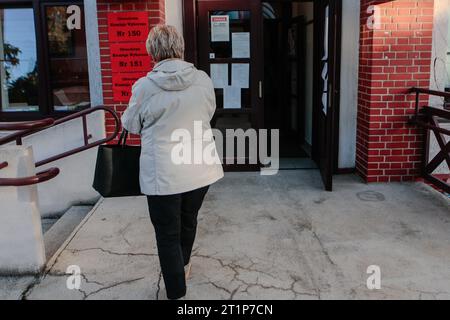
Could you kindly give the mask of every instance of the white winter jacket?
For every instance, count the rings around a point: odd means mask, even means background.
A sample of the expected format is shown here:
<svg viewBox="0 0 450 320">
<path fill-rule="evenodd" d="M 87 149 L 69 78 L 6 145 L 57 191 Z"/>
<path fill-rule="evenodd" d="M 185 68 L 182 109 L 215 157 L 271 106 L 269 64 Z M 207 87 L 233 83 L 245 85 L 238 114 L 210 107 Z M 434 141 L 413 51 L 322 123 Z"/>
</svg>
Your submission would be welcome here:
<svg viewBox="0 0 450 320">
<path fill-rule="evenodd" d="M 211 134 L 210 122 L 216 109 L 215 95 L 212 82 L 206 73 L 198 70 L 190 63 L 177 59 L 170 59 L 159 62 L 147 76 L 140 79 L 133 86 L 131 99 L 128 107 L 122 117 L 122 124 L 129 132 L 141 135 L 142 150 L 140 160 L 140 184 L 142 193 L 148 195 L 164 195 L 181 193 L 197 189 L 211 184 L 223 177 L 223 169 L 217 154 L 215 143 Z M 204 151 L 214 158 L 214 162 L 198 159 Z M 203 150 L 198 150 L 199 142 Z"/>
</svg>

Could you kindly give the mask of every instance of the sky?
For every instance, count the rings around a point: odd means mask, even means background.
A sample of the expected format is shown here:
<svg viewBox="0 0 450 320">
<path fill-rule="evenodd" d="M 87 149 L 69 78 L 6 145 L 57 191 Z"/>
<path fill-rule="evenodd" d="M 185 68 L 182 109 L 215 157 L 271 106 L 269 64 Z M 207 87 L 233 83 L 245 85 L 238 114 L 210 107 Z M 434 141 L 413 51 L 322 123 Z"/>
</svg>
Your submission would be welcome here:
<svg viewBox="0 0 450 320">
<path fill-rule="evenodd" d="M 19 56 L 20 64 L 11 68 L 11 77 L 10 81 L 14 80 L 23 75 L 24 75 L 33 70 L 36 60 L 37 55 L 36 50 L 36 43 L 34 21 L 33 9 L 29 8 L 22 8 L 18 9 L 4 9 L 4 42 L 8 43 L 20 49 L 21 53 Z"/>
</svg>

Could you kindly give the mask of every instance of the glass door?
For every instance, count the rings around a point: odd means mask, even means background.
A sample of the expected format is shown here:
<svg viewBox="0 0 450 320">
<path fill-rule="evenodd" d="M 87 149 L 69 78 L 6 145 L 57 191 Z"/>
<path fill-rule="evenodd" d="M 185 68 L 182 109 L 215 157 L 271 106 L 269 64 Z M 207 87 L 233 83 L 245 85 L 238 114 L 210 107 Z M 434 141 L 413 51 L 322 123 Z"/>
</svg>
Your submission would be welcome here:
<svg viewBox="0 0 450 320">
<path fill-rule="evenodd" d="M 263 74 L 262 23 L 261 0 L 243 1 L 238 0 L 222 1 L 203 1 L 199 0 L 197 4 L 198 34 L 198 54 L 199 68 L 208 73 L 212 79 L 215 87 L 217 108 L 212 124 L 214 128 L 219 129 L 226 138 L 226 129 L 241 129 L 246 130 L 250 128 L 257 129 L 263 127 Z M 224 155 L 223 160 L 224 164 L 238 164 L 257 165 L 257 163 L 249 163 L 248 154 L 238 160 L 235 156 L 231 159 Z"/>
<path fill-rule="evenodd" d="M 49 78 L 49 91 L 50 95 L 49 99 L 51 106 L 55 112 L 76 111 L 89 107 L 90 103 L 89 78 L 85 23 L 80 23 L 79 27 L 74 27 L 68 28 L 68 23 L 71 13 L 68 13 L 68 4 L 43 3 L 41 12 L 43 12 L 45 17 L 44 26 L 44 39 L 47 44 L 46 53 L 48 62 L 46 65 Z M 79 4 L 80 12 L 80 21 L 84 21 L 84 13 L 83 6 Z"/>
</svg>

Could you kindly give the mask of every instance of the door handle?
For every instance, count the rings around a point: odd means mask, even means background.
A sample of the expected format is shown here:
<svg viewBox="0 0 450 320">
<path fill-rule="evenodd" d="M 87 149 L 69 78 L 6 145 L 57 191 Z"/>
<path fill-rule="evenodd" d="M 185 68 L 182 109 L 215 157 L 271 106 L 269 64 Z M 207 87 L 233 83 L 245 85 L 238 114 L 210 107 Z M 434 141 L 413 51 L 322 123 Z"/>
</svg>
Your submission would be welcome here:
<svg viewBox="0 0 450 320">
<path fill-rule="evenodd" d="M 263 85 L 262 81 L 259 81 L 259 98 L 262 99 L 263 97 Z"/>
</svg>

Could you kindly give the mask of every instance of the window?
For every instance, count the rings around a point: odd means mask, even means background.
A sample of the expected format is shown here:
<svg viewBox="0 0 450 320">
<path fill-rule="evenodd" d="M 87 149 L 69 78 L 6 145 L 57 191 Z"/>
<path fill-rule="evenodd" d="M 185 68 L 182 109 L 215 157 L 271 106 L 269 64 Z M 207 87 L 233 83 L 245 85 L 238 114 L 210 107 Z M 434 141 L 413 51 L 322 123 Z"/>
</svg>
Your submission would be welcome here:
<svg viewBox="0 0 450 320">
<path fill-rule="evenodd" d="M 35 111 L 39 111 L 38 96 L 37 55 L 33 9 L 29 8 L 5 8 L 0 10 L 0 50 L 1 62 L 0 66 L 1 88 L 1 104 L 3 112 Z"/>
<path fill-rule="evenodd" d="M 50 90 L 52 94 L 52 105 L 55 111 L 75 110 L 89 106 L 89 85 L 86 40 L 86 35 L 83 29 L 68 31 L 66 22 L 68 18 L 67 10 L 67 6 L 45 6 L 46 22 L 46 33 L 48 41 L 48 48 L 50 75 Z"/>
<path fill-rule="evenodd" d="M 0 0 L 0 93 L 1 97 L 0 114 L 0 121 L 13 120 L 27 120 L 48 117 L 58 117 L 90 106 L 90 100 L 86 40 L 84 22 L 83 1 L 45 1 L 41 0 L 25 1 L 19 5 L 7 0 Z M 75 14 L 79 13 L 78 21 L 82 22 L 69 29 L 67 21 Z M 68 11 L 68 6 L 76 5 L 80 11 Z"/>
</svg>

